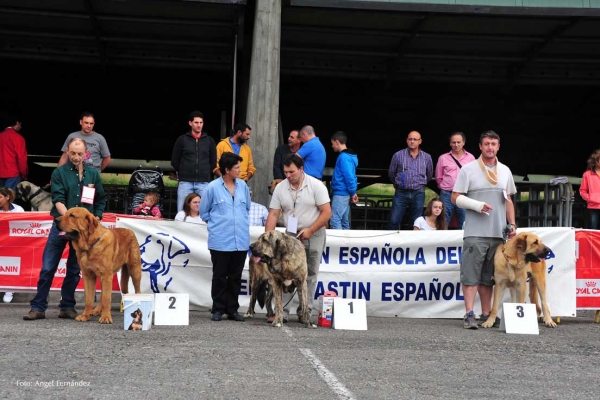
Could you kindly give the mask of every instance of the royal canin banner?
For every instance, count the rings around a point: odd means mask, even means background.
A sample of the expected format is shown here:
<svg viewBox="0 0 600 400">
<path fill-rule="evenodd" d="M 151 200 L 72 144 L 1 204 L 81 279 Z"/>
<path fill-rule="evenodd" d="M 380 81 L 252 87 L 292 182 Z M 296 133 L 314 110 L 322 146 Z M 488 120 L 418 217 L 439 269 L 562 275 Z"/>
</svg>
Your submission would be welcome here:
<svg viewBox="0 0 600 400">
<path fill-rule="evenodd" d="M 459 318 L 465 313 L 459 275 L 460 262 L 462 257 L 462 231 L 353 231 L 327 230 L 327 246 L 322 256 L 318 283 L 314 299 L 329 289 L 341 297 L 366 299 L 369 316 L 393 316 L 413 318 Z M 207 245 L 207 225 L 106 213 L 103 218 L 103 224 L 110 228 L 117 226 L 132 229 L 138 238 L 142 259 L 142 293 L 189 293 L 191 306 L 211 307 L 210 291 L 212 275 L 212 266 Z M 552 251 L 547 260 L 547 298 L 553 316 L 575 316 L 582 297 L 590 301 L 585 308 L 600 309 L 600 295 L 592 289 L 580 291 L 578 280 L 585 279 L 584 286 L 588 287 L 600 281 L 600 270 L 586 267 L 585 275 L 580 275 L 580 264 L 599 265 L 600 250 L 583 254 L 582 244 L 593 231 L 577 230 L 570 228 L 520 228 L 518 232 L 527 231 L 537 233 Z M 52 222 L 48 213 L 0 213 L 0 290 L 35 291 L 46 237 Z M 249 301 L 248 271 L 246 263 L 239 303 L 245 310 Z M 255 240 L 265 230 L 260 227 L 250 227 L 251 241 Z M 63 279 L 57 274 L 52 287 L 58 291 Z M 576 264 L 576 234 L 579 245 L 579 257 Z M 119 291 L 116 273 L 112 291 Z M 60 264 L 64 267 L 67 255 L 66 251 Z M 505 301 L 509 300 L 508 289 L 505 294 Z"/>
<path fill-rule="evenodd" d="M 11 213 L 0 213 L 0 290 L 23 292 L 36 292 L 37 284 L 42 263 L 42 255 L 53 220 L 48 212 L 13 212 Z M 67 244 L 51 287 L 51 291 L 60 291 L 65 274 L 69 248 Z M 114 228 L 116 222 L 117 214 L 104 213 L 102 224 L 109 228 Z M 113 292 L 120 292 L 120 287 L 115 275 L 112 288 Z M 77 290 L 83 292 L 83 281 L 80 281 Z M 96 289 L 100 290 L 100 285 L 98 281 Z M 135 217 L 123 215 L 120 217 Z"/>
<path fill-rule="evenodd" d="M 600 231 L 594 230 L 576 230 L 577 254 L 576 282 L 577 300 L 577 309 L 587 309 L 600 310 Z"/>
</svg>

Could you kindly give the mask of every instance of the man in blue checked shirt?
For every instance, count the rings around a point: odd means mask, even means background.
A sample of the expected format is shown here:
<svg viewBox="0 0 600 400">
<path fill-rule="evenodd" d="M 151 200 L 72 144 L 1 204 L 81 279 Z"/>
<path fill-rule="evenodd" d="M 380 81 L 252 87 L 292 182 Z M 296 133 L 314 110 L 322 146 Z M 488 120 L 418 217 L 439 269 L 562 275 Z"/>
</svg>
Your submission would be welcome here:
<svg viewBox="0 0 600 400">
<path fill-rule="evenodd" d="M 264 205 L 251 201 L 251 206 L 249 212 L 249 222 L 250 226 L 265 226 L 268 215 L 268 209 Z M 253 198 L 253 192 L 250 188 L 250 197 L 252 201 Z"/>
<path fill-rule="evenodd" d="M 405 212 L 408 207 L 410 225 L 412 230 L 412 225 L 415 220 L 422 215 L 425 198 L 425 189 L 428 182 L 432 179 L 434 170 L 431 155 L 419 149 L 422 142 L 420 133 L 416 131 L 412 131 L 408 134 L 407 141 L 408 147 L 395 153 L 392 158 L 388 173 L 390 181 L 393 183 L 395 189 L 390 218 L 387 228 L 389 230 L 398 230 L 404 216 Z"/>
</svg>

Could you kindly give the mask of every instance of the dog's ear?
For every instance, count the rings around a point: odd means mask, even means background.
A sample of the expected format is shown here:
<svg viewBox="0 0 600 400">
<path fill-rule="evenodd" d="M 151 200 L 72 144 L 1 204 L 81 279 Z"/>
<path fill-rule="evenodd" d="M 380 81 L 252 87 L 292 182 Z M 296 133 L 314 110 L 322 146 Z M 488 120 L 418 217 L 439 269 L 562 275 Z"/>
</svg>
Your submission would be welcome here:
<svg viewBox="0 0 600 400">
<path fill-rule="evenodd" d="M 93 234 L 98 226 L 99 222 L 96 218 L 92 213 L 88 213 L 86 216 L 86 217 L 88 224 L 88 228 L 90 235 L 94 235 Z"/>
<path fill-rule="evenodd" d="M 280 255 L 281 239 L 276 239 L 274 243 L 273 250 L 274 258 L 280 258 Z"/>
<path fill-rule="evenodd" d="M 528 236 L 524 235 L 517 238 L 516 239 L 515 247 L 523 252 L 526 251 L 527 247 L 527 237 Z"/>
</svg>

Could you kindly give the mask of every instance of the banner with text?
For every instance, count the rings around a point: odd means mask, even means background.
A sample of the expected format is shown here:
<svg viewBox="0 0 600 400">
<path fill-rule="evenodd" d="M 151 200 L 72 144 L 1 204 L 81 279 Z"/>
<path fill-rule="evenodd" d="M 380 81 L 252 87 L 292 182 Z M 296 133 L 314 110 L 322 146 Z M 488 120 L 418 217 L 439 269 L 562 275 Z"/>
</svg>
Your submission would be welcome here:
<svg viewBox="0 0 600 400">
<path fill-rule="evenodd" d="M 340 297 L 366 299 L 368 316 L 393 316 L 415 318 L 460 318 L 464 313 L 464 308 L 459 273 L 462 250 L 462 231 L 392 231 L 327 230 L 327 246 L 322 256 L 318 283 L 314 299 L 328 290 L 334 290 Z M 165 220 L 146 220 L 117 217 L 116 226 L 133 229 L 140 243 L 143 270 L 142 287 L 143 293 L 189 293 L 191 305 L 211 307 L 211 291 L 212 267 L 207 242 L 207 225 Z M 537 233 L 552 251 L 547 259 L 547 299 L 553 316 L 576 316 L 575 257 L 575 231 L 571 228 L 525 228 L 518 230 Z M 240 306 L 246 310 L 249 300 L 248 266 L 246 261 L 240 298 Z M 265 229 L 261 227 L 251 227 L 251 241 L 255 240 Z M 480 313 L 478 299 L 476 300 L 476 313 Z M 508 289 L 504 299 L 510 299 Z"/>
<path fill-rule="evenodd" d="M 0 213 L 0 290 L 9 290 L 23 292 L 35 292 L 42 264 L 42 257 L 44 249 L 54 218 L 47 212 L 12 212 L 10 213 Z M 66 275 L 66 264 L 69 248 L 67 244 L 59 263 L 55 276 L 51 286 L 51 291 L 60 291 L 63 280 Z M 107 227 L 114 228 L 116 221 L 116 214 L 104 213 L 102 224 Z M 121 292 L 115 275 L 112 288 L 113 292 Z M 77 290 L 83 292 L 83 281 L 80 281 Z M 99 281 L 96 288 L 100 289 Z"/>
</svg>

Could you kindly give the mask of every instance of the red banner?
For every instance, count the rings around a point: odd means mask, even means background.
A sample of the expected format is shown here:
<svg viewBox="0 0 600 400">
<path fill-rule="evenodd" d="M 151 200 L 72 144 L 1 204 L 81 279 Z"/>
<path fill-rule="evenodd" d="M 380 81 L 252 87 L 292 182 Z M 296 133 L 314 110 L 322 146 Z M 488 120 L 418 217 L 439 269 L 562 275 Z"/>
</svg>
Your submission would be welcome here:
<svg viewBox="0 0 600 400">
<path fill-rule="evenodd" d="M 23 292 L 24 291 L 35 292 L 42 264 L 42 255 L 53 220 L 48 212 L 12 212 L 8 213 L 0 213 L 0 290 Z M 60 291 L 66 271 L 66 263 L 69 249 L 68 244 L 61 259 L 51 287 L 51 291 Z M 111 213 L 104 213 L 102 224 L 109 228 L 114 228 L 117 217 L 134 217 L 130 215 L 119 215 Z M 120 292 L 119 284 L 115 273 L 113 280 L 113 292 Z M 83 279 L 77 287 L 77 291 L 83 291 Z M 100 290 L 100 284 L 98 280 L 96 289 Z"/>
<path fill-rule="evenodd" d="M 575 235 L 578 248 L 578 257 L 576 261 L 577 296 L 576 297 L 577 301 L 576 306 L 577 309 L 587 309 L 600 310 L 600 231 L 594 230 L 577 230 Z"/>
</svg>

